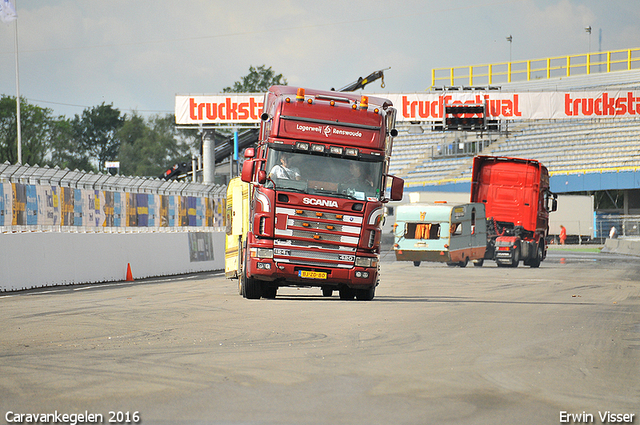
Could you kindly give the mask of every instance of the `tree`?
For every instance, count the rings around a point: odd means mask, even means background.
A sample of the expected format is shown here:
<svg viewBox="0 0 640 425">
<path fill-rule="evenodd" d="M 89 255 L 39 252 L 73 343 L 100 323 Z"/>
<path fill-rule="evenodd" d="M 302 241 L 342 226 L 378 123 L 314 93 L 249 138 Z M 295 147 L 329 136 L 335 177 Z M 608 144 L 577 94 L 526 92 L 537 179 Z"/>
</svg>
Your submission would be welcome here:
<svg viewBox="0 0 640 425">
<path fill-rule="evenodd" d="M 230 87 L 225 87 L 223 90 L 224 93 L 259 93 L 266 92 L 271 85 L 288 85 L 282 74 L 276 75 L 270 66 L 268 69 L 265 64 L 256 68 L 250 65 L 249 74 L 241 78 L 241 80 L 236 82 Z"/>
<path fill-rule="evenodd" d="M 115 136 L 125 122 L 125 117 L 121 115 L 120 111 L 111 104 L 108 105 L 103 102 L 102 104 L 94 107 L 85 109 L 80 117 L 77 113 L 71 123 L 75 146 L 79 155 L 75 158 L 82 162 L 88 159 L 99 169 L 104 166 L 104 162 L 115 160 L 118 154 L 120 146 L 120 140 Z"/>
<path fill-rule="evenodd" d="M 163 173 L 168 165 L 177 162 L 190 161 L 190 149 L 188 144 L 177 139 L 174 116 L 170 114 L 163 116 L 156 115 L 149 118 L 146 123 L 142 117 L 134 113 L 124 124 L 117 134 L 120 144 L 119 157 L 121 173 L 128 175 L 158 177 Z"/>
<path fill-rule="evenodd" d="M 21 98 L 20 114 L 21 118 L 21 139 L 22 163 L 33 165 L 48 165 L 47 157 L 51 150 L 50 135 L 50 127 L 53 121 L 51 110 L 30 104 L 23 98 Z M 13 164 L 18 161 L 17 147 L 16 104 L 16 97 L 1 95 L 0 100 L 0 163 L 7 161 Z"/>
<path fill-rule="evenodd" d="M 118 154 L 120 142 L 116 135 L 117 131 L 124 125 L 125 116 L 122 116 L 119 110 L 103 102 L 102 104 L 91 108 L 86 108 L 81 115 L 76 114 L 74 118 L 70 119 L 63 117 L 53 121 L 50 130 L 50 135 L 52 142 L 52 163 L 62 168 L 77 169 L 83 171 L 91 171 L 96 172 L 102 170 L 105 161 L 115 160 Z"/>
<path fill-rule="evenodd" d="M 81 150 L 79 141 L 75 136 L 74 127 L 70 119 L 64 117 L 60 117 L 51 124 L 50 133 L 52 147 L 51 162 L 55 165 L 61 168 L 76 169 L 84 171 L 98 171 L 96 167 L 91 163 L 91 159 L 85 152 Z"/>
</svg>

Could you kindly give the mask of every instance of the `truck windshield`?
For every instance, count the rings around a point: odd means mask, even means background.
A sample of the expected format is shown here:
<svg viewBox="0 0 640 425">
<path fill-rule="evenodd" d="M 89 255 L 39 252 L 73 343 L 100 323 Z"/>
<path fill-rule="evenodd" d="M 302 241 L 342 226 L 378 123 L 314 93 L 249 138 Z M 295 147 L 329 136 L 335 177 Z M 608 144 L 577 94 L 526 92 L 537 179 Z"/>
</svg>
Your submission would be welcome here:
<svg viewBox="0 0 640 425">
<path fill-rule="evenodd" d="M 267 187 L 274 187 L 281 190 L 292 190 L 312 194 L 343 197 L 360 200 L 366 200 L 370 198 L 380 199 L 381 193 L 383 162 L 367 162 L 358 160 L 303 153 L 284 152 L 270 149 L 266 164 L 266 169 L 268 177 Z"/>
</svg>

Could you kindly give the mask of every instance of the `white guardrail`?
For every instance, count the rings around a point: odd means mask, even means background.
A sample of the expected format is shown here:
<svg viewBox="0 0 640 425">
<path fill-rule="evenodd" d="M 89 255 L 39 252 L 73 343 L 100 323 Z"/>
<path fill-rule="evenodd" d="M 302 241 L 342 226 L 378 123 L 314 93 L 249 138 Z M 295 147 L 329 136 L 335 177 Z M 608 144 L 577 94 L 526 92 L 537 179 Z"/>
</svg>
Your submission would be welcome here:
<svg viewBox="0 0 640 425">
<path fill-rule="evenodd" d="M 224 269 L 224 241 L 226 190 L 224 186 L 146 178 L 118 176 L 5 163 L 0 165 L 0 291 L 22 290 L 44 286 L 124 280 L 129 268 L 134 278 L 179 274 L 199 271 L 220 270 Z"/>
</svg>

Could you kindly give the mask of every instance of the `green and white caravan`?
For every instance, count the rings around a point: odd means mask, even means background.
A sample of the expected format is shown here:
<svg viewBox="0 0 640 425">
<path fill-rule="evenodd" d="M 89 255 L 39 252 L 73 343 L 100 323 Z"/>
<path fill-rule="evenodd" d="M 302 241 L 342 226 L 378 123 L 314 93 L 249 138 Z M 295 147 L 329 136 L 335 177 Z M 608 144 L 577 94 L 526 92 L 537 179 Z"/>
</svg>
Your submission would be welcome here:
<svg viewBox="0 0 640 425">
<path fill-rule="evenodd" d="M 482 266 L 487 244 L 485 208 L 483 203 L 449 204 L 441 202 L 432 204 L 411 204 L 401 205 L 396 208 L 396 221 L 394 227 L 394 249 L 397 261 L 413 261 L 415 266 L 419 266 L 421 261 L 444 262 L 451 266 L 465 267 L 472 260 L 476 266 Z"/>
</svg>

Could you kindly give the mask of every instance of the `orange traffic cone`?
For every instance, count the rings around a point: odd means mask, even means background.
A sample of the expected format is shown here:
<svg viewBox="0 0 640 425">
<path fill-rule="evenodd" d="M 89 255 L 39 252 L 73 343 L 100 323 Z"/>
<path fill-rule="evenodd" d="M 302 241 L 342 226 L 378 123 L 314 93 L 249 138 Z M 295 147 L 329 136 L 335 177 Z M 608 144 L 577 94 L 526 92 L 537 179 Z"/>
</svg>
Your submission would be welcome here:
<svg viewBox="0 0 640 425">
<path fill-rule="evenodd" d="M 127 268 L 126 277 L 126 281 L 134 281 L 132 274 L 130 263 L 128 263 Z"/>
</svg>

